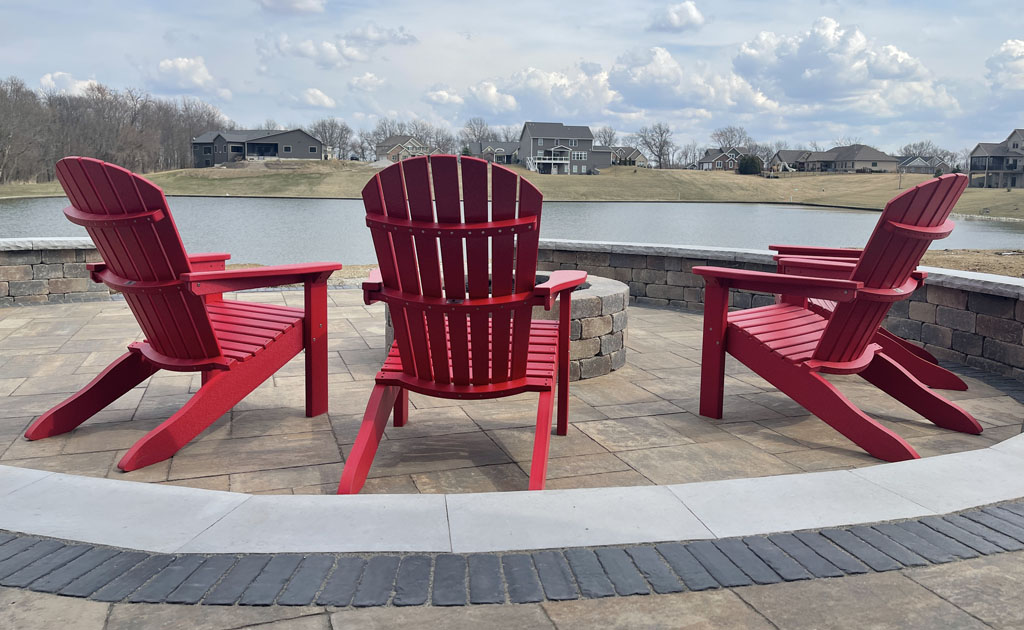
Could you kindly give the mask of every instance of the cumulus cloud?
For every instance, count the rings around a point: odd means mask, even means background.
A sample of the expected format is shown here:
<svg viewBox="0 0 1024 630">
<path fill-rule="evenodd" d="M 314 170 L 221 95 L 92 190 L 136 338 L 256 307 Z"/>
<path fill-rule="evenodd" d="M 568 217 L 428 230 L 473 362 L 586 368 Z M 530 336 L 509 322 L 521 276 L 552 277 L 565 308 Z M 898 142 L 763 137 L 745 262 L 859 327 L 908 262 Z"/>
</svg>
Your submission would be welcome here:
<svg viewBox="0 0 1024 630">
<path fill-rule="evenodd" d="M 474 99 L 492 113 L 502 113 L 511 111 L 517 108 L 517 102 L 515 97 L 509 94 L 501 92 L 493 81 L 483 81 L 475 85 L 469 87 L 469 92 Z"/>
<path fill-rule="evenodd" d="M 99 84 L 94 79 L 78 80 L 68 73 L 59 71 L 52 73 L 47 73 L 40 78 L 40 84 L 43 89 L 47 91 L 54 91 L 74 95 L 82 95 L 91 87 Z"/>
<path fill-rule="evenodd" d="M 190 58 L 186 57 L 169 58 L 160 61 L 152 80 L 157 86 L 165 89 L 214 94 L 224 99 L 231 99 L 231 91 L 218 83 L 207 68 L 203 57 L 199 56 Z"/>
<path fill-rule="evenodd" d="M 1012 39 L 1004 42 L 993 56 L 986 60 L 987 78 L 993 87 L 1001 89 L 1024 90 L 1024 40 L 1018 39 Z"/>
<path fill-rule="evenodd" d="M 904 106 L 912 105 L 915 110 L 933 108 L 954 111 L 960 107 L 943 85 L 938 84 L 924 65 L 910 54 L 892 45 L 882 45 L 869 38 L 857 27 L 844 27 L 833 18 L 823 17 L 815 21 L 810 29 L 793 35 L 780 35 L 773 32 L 763 32 L 741 46 L 733 62 L 735 72 L 757 88 L 776 98 L 788 98 L 798 103 L 867 112 L 872 111 L 877 115 L 892 116 L 900 114 Z"/>
<path fill-rule="evenodd" d="M 257 0 L 263 10 L 278 13 L 321 13 L 325 11 L 326 0 Z"/>
<path fill-rule="evenodd" d="M 333 108 L 337 105 L 335 100 L 317 88 L 307 88 L 302 94 L 302 100 L 307 106 L 318 108 Z"/>
<path fill-rule="evenodd" d="M 426 92 L 423 99 L 428 102 L 440 105 L 453 105 L 458 106 L 464 104 L 465 100 L 456 90 L 448 86 L 435 86 Z"/>
<path fill-rule="evenodd" d="M 367 72 L 362 75 L 354 78 L 349 81 L 349 85 L 354 89 L 366 92 L 371 92 L 376 90 L 386 84 L 386 80 L 377 76 L 371 72 Z"/>
<path fill-rule="evenodd" d="M 680 32 L 688 30 L 698 30 L 703 26 L 706 20 L 692 0 L 687 0 L 681 3 L 665 7 L 654 14 L 647 28 L 650 31 Z"/>
<path fill-rule="evenodd" d="M 309 59 L 319 66 L 330 69 L 348 66 L 352 63 L 369 61 L 376 50 L 387 45 L 406 45 L 414 43 L 418 40 L 402 27 L 395 29 L 380 28 L 372 22 L 343 36 L 337 36 L 325 39 L 310 39 L 294 40 L 286 34 L 282 34 L 257 40 L 257 48 L 264 66 L 274 57 L 293 57 Z"/>
</svg>

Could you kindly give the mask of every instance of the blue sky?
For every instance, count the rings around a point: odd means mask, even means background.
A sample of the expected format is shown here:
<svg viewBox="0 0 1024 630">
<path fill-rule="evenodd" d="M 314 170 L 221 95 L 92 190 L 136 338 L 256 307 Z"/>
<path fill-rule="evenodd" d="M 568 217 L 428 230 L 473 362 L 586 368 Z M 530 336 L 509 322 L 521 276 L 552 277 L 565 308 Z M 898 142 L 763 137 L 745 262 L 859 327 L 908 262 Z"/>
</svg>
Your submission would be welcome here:
<svg viewBox="0 0 1024 630">
<path fill-rule="evenodd" d="M 1024 14 L 1010 3 L 974 2 L 799 1 L 573 2 L 350 2 L 338 0 L 241 0 L 138 2 L 48 0 L 44 3 L 0 3 L 0 74 L 19 76 L 34 88 L 79 91 L 92 80 L 117 88 L 139 87 L 166 98 L 190 94 L 205 99 L 244 127 L 272 118 L 283 124 L 303 124 L 320 117 L 335 115 L 355 128 L 372 127 L 378 117 L 418 118 L 456 128 L 473 115 L 498 126 L 538 120 L 613 127 L 624 134 L 658 121 L 671 125 L 677 142 L 707 143 L 710 130 L 727 125 L 743 125 L 756 140 L 830 144 L 837 137 L 857 137 L 886 151 L 925 138 L 951 150 L 1004 139 L 1012 128 L 1024 126 Z"/>
</svg>

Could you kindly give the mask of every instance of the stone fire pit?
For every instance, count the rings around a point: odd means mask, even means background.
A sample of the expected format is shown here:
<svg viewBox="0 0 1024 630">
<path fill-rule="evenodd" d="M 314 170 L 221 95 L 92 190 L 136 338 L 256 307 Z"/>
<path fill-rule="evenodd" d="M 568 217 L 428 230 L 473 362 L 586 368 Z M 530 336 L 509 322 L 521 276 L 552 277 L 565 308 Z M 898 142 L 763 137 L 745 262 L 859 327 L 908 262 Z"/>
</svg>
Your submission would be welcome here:
<svg viewBox="0 0 1024 630">
<path fill-rule="evenodd" d="M 570 331 L 570 380 L 572 381 L 605 375 L 625 365 L 626 353 L 627 312 L 629 299 L 629 287 L 624 283 L 607 278 L 589 275 L 587 283 L 572 292 Z M 558 320 L 560 303 L 556 301 L 556 306 L 549 312 L 540 307 L 534 307 L 533 318 L 545 320 Z M 389 311 L 386 317 L 386 348 L 390 348 L 394 337 Z M 537 284 L 547 281 L 549 276 L 545 273 L 538 273 Z"/>
</svg>

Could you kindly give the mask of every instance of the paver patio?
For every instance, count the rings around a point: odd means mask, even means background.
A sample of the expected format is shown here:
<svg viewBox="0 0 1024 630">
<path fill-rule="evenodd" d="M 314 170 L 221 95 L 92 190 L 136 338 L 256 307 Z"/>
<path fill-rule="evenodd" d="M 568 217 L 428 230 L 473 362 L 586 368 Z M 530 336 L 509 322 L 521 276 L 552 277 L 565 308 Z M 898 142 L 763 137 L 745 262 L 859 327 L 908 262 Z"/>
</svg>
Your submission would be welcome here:
<svg viewBox="0 0 1024 630">
<path fill-rule="evenodd" d="M 0 463 L 84 475 L 253 493 L 334 493 L 346 454 L 354 440 L 384 347 L 384 314 L 382 306 L 365 307 L 359 290 L 333 290 L 329 297 L 330 415 L 304 418 L 303 358 L 298 357 L 170 460 L 130 473 L 122 473 L 114 465 L 134 442 L 180 407 L 199 386 L 199 375 L 159 373 L 74 432 L 35 443 L 20 437 L 30 421 L 89 381 L 141 333 L 124 301 L 0 309 Z M 630 305 L 627 366 L 607 376 L 571 383 L 570 435 L 552 438 L 547 487 L 552 489 L 680 483 L 870 466 L 879 463 L 738 363 L 728 363 L 724 419 L 713 421 L 697 416 L 701 317 L 697 313 Z M 454 401 L 411 395 L 410 424 L 386 432 L 363 493 L 447 493 L 526 490 L 537 397 L 528 394 L 496 401 Z M 833 380 L 862 409 L 899 433 L 924 457 L 987 447 L 1021 432 L 1024 411 L 1018 383 L 967 371 L 968 391 L 945 393 L 977 417 L 986 429 L 980 437 L 941 430 L 856 377 L 838 377 Z M 240 293 L 235 299 L 302 306 L 301 291 Z"/>
</svg>

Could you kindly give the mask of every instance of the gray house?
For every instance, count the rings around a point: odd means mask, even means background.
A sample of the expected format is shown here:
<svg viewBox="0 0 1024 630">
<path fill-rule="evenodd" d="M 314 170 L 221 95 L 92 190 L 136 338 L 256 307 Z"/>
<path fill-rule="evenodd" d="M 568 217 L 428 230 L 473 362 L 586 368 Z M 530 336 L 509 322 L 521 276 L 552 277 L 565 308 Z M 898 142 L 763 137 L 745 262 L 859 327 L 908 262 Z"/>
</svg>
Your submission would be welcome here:
<svg viewBox="0 0 1024 630">
<path fill-rule="evenodd" d="M 971 187 L 1002 188 L 1024 188 L 1024 129 L 1015 129 L 1002 143 L 980 143 L 972 150 L 969 160 L 968 172 Z"/>
<path fill-rule="evenodd" d="M 491 163 L 506 164 L 514 164 L 519 162 L 519 143 L 513 142 L 485 141 L 487 142 L 468 142 L 463 149 L 468 150 L 469 155 L 486 160 Z"/>
<path fill-rule="evenodd" d="M 547 174 L 590 174 L 596 169 L 611 167 L 612 151 L 609 147 L 602 147 L 602 150 L 595 150 L 593 134 L 588 126 L 567 126 L 560 123 L 526 122 L 521 133 L 518 151 L 519 161 L 532 171 Z"/>
<path fill-rule="evenodd" d="M 192 147 L 195 168 L 209 167 L 228 162 L 243 160 L 311 159 L 316 160 L 324 159 L 323 143 L 299 128 L 287 131 L 259 130 L 210 131 L 193 138 Z"/>
<path fill-rule="evenodd" d="M 826 172 L 846 173 L 865 172 L 896 172 L 899 165 L 899 160 L 867 145 L 855 144 L 854 145 L 835 147 L 827 151 L 789 150 L 779 150 L 769 162 L 769 169 L 775 171 Z"/>
</svg>

